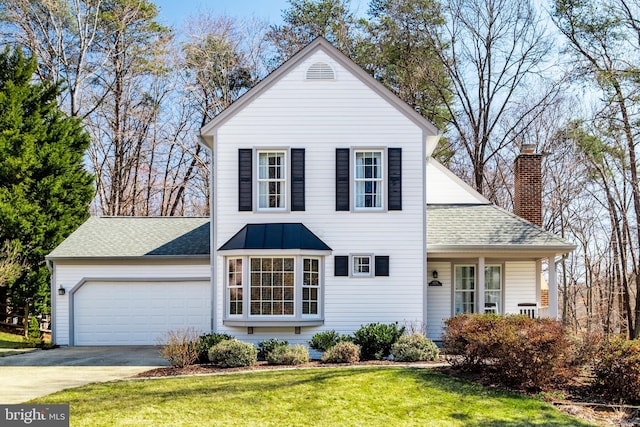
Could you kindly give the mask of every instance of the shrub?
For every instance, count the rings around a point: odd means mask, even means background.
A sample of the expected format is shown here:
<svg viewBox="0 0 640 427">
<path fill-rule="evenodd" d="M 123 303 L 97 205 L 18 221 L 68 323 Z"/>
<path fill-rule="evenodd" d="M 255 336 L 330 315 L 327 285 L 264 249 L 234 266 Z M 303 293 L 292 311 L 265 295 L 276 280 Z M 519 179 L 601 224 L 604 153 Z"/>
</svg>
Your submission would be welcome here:
<svg viewBox="0 0 640 427">
<path fill-rule="evenodd" d="M 559 322 L 552 319 L 532 319 L 522 315 L 500 316 L 489 314 L 469 314 L 457 316 L 448 320 L 443 340 L 443 349 L 447 354 L 456 356 L 449 358 L 453 366 L 465 369 L 482 371 L 493 381 L 506 385 L 532 390 L 544 389 L 551 384 L 567 379 L 572 373 L 571 343 Z"/>
<path fill-rule="evenodd" d="M 198 346 L 198 350 L 199 354 L 198 359 L 198 363 L 209 363 L 209 358 L 208 353 L 211 348 L 220 342 L 226 340 L 230 340 L 234 338 L 233 336 L 226 334 L 212 333 L 204 334 L 199 337 Z"/>
<path fill-rule="evenodd" d="M 40 329 L 40 322 L 36 316 L 32 316 L 30 320 L 28 325 L 27 336 L 25 339 L 26 345 L 33 347 L 37 347 L 42 346 L 43 342 L 43 338 L 42 333 Z"/>
<path fill-rule="evenodd" d="M 277 348 L 284 347 L 284 348 L 288 347 L 289 343 L 285 340 L 281 341 L 277 339 L 271 339 L 263 341 L 258 344 L 258 360 L 268 360 L 268 355 Z"/>
<path fill-rule="evenodd" d="M 198 360 L 199 351 L 198 348 L 198 336 L 196 332 L 193 328 L 187 328 L 174 331 L 168 331 L 166 341 L 160 352 L 162 357 L 169 361 L 172 366 L 181 367 L 192 365 Z"/>
<path fill-rule="evenodd" d="M 213 346 L 209 351 L 209 360 L 214 364 L 223 368 L 227 368 L 249 366 L 253 365 L 256 361 L 257 355 L 257 348 L 251 344 L 232 339 L 233 340 L 225 340 Z"/>
<path fill-rule="evenodd" d="M 605 395 L 615 400 L 624 401 L 631 403 L 636 403 L 640 402 L 640 341 L 636 340 L 631 341 L 620 339 L 613 339 L 602 345 L 595 359 L 593 369 L 595 377 L 594 387 Z"/>
<path fill-rule="evenodd" d="M 374 359 L 379 360 L 386 358 L 390 353 L 392 345 L 404 334 L 405 327 L 399 327 L 397 323 L 391 324 L 372 323 L 367 325 L 361 326 L 358 330 L 354 332 L 354 343 L 361 347 L 361 359 L 366 360 L 370 360 Z"/>
<path fill-rule="evenodd" d="M 357 363 L 360 359 L 360 346 L 350 341 L 343 341 L 338 343 L 326 350 L 321 359 L 323 363 Z"/>
<path fill-rule="evenodd" d="M 271 365 L 299 365 L 310 361 L 308 349 L 302 345 L 296 345 L 292 347 L 285 345 L 279 345 L 267 354 L 267 362 Z"/>
<path fill-rule="evenodd" d="M 340 334 L 333 330 L 328 331 L 320 332 L 313 335 L 311 340 L 308 343 L 311 348 L 318 351 L 322 352 L 326 351 L 340 342 L 349 341 L 351 338 L 347 335 Z"/>
<path fill-rule="evenodd" d="M 439 355 L 439 349 L 432 341 L 423 335 L 418 333 L 412 333 L 414 334 L 401 336 L 398 340 L 392 347 L 391 354 L 396 361 L 405 362 L 428 361 L 432 361 L 437 359 Z"/>
</svg>

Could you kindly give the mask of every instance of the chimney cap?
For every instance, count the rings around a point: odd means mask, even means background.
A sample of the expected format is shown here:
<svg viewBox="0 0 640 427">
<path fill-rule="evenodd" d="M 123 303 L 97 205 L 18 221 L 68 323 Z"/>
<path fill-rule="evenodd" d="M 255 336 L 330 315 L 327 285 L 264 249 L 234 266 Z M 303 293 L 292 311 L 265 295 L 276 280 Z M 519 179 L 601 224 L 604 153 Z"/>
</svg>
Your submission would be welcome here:
<svg viewBox="0 0 640 427">
<path fill-rule="evenodd" d="M 524 143 L 522 144 L 521 145 L 521 154 L 535 154 L 536 150 L 536 144 L 532 143 Z"/>
</svg>

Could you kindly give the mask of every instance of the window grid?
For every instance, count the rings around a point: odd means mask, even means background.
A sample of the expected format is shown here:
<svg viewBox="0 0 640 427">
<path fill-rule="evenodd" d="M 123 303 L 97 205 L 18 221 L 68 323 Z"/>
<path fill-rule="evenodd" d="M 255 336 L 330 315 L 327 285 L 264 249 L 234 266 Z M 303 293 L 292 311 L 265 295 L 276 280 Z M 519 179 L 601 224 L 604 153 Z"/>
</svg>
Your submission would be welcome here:
<svg viewBox="0 0 640 427">
<path fill-rule="evenodd" d="M 294 316 L 295 285 L 294 274 L 294 258 L 290 258 L 275 257 L 273 258 L 250 258 L 250 314 L 260 316 Z"/>
<path fill-rule="evenodd" d="M 354 176 L 355 186 L 355 208 L 382 208 L 383 170 L 382 151 L 355 151 L 355 172 Z"/>
<path fill-rule="evenodd" d="M 352 261 L 353 259 L 353 276 L 371 276 L 371 256 L 353 256 Z"/>
<path fill-rule="evenodd" d="M 318 304 L 319 298 L 318 294 L 319 290 L 319 260 L 314 258 L 303 258 L 303 272 L 302 295 L 302 315 L 318 315 Z"/>
<path fill-rule="evenodd" d="M 258 152 L 258 207 L 262 209 L 274 208 L 279 209 L 285 208 L 286 169 L 286 165 L 285 152 L 279 151 Z"/>
<path fill-rule="evenodd" d="M 229 315 L 243 315 L 243 279 L 242 258 L 232 258 L 228 260 L 228 276 L 227 285 L 229 289 Z"/>
<path fill-rule="evenodd" d="M 454 297 L 455 303 L 454 312 L 455 314 L 468 313 L 475 313 L 475 266 L 455 266 L 455 293 Z"/>
</svg>

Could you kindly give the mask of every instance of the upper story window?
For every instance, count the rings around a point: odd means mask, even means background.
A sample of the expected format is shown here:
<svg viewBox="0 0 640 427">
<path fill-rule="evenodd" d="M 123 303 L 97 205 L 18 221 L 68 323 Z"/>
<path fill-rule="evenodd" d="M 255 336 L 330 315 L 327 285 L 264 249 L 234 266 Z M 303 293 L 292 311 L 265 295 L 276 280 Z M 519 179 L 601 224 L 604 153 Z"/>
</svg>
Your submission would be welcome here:
<svg viewBox="0 0 640 427">
<path fill-rule="evenodd" d="M 355 197 L 355 208 L 368 208 L 381 209 L 383 206 L 383 151 L 356 151 L 354 156 L 355 158 L 355 168 L 354 181 L 355 189 L 354 193 Z"/>
<path fill-rule="evenodd" d="M 360 149 L 336 148 L 335 175 L 335 211 L 381 212 L 385 211 L 402 210 L 402 149 L 395 147 L 374 149 Z"/>
<path fill-rule="evenodd" d="M 354 255 L 352 258 L 352 263 L 353 269 L 352 273 L 354 277 L 370 277 L 372 274 L 372 257 L 368 255 Z"/>
<path fill-rule="evenodd" d="M 260 149 L 242 148 L 238 152 L 238 211 L 269 211 L 280 212 L 305 210 L 305 148 Z"/>
<path fill-rule="evenodd" d="M 286 206 L 286 152 L 282 151 L 258 151 L 258 209 L 284 209 Z"/>
</svg>

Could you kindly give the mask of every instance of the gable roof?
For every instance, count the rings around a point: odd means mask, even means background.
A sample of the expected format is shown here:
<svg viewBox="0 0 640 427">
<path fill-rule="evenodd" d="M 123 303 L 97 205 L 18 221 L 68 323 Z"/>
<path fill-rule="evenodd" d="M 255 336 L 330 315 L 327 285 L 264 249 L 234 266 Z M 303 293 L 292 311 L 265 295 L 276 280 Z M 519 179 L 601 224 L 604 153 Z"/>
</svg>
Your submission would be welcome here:
<svg viewBox="0 0 640 427">
<path fill-rule="evenodd" d="M 211 137 L 216 129 L 222 125 L 253 100 L 272 86 L 291 70 L 317 51 L 321 50 L 346 69 L 417 125 L 431 135 L 438 135 L 438 130 L 434 125 L 365 71 L 359 66 L 322 37 L 317 37 L 305 47 L 295 54 L 220 113 L 201 129 L 201 136 L 211 147 L 212 143 Z"/>
<path fill-rule="evenodd" d="M 451 204 L 447 205 L 427 205 L 427 253 L 466 251 L 474 250 L 479 251 L 533 251 L 565 253 L 575 249 L 575 245 L 542 229 L 510 212 L 491 204 Z"/>
<path fill-rule="evenodd" d="M 301 223 L 269 223 L 267 224 L 249 224 L 244 227 L 223 245 L 218 249 L 221 251 L 227 250 L 262 249 L 273 249 L 277 250 L 292 249 L 318 250 L 321 251 L 331 251 L 331 248 L 320 239 Z"/>
<path fill-rule="evenodd" d="M 435 159 L 431 157 L 427 159 L 426 174 L 426 198 L 427 204 L 491 204 L 491 202 L 447 168 Z"/>
<path fill-rule="evenodd" d="M 147 257 L 173 257 L 208 258 L 210 253 L 210 218 L 164 217 L 91 217 L 50 253 L 46 258 L 50 260 L 69 258 L 77 259 L 90 258 L 112 258 L 117 259 Z"/>
</svg>

